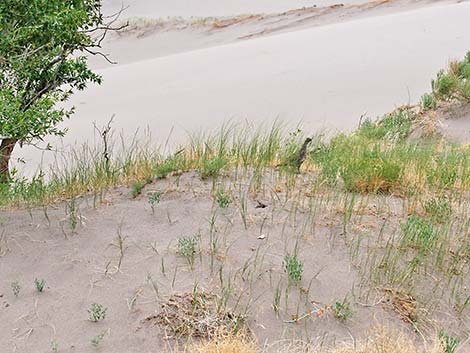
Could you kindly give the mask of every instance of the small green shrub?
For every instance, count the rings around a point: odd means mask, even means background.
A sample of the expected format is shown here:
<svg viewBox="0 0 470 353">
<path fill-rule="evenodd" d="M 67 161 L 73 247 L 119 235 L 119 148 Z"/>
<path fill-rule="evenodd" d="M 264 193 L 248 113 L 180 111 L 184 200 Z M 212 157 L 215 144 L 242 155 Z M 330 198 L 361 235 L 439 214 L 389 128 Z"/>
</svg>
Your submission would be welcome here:
<svg viewBox="0 0 470 353">
<path fill-rule="evenodd" d="M 295 253 L 292 255 L 286 255 L 284 258 L 283 263 L 284 271 L 287 273 L 288 277 L 290 283 L 298 283 L 301 281 L 303 272 L 303 262 L 299 259 L 297 254 Z"/>
<path fill-rule="evenodd" d="M 439 340 L 443 349 L 445 353 L 454 353 L 460 342 L 460 340 L 458 337 L 454 337 L 449 335 L 444 331 L 440 329 L 439 336 Z"/>
<path fill-rule="evenodd" d="M 148 201 L 151 207 L 152 211 L 152 213 L 154 213 L 156 204 L 157 204 L 160 202 L 162 193 L 159 191 L 153 191 L 155 192 L 150 192 L 148 195 Z"/>
<path fill-rule="evenodd" d="M 333 310 L 334 317 L 339 320 L 344 322 L 345 321 L 352 317 L 353 313 L 351 306 L 347 298 L 346 298 L 341 301 L 336 301 Z"/>
<path fill-rule="evenodd" d="M 37 279 L 37 278 L 34 280 L 35 286 L 38 292 L 43 292 L 45 285 L 45 280 L 43 279 Z"/>
<path fill-rule="evenodd" d="M 197 251 L 197 246 L 199 242 L 199 237 L 197 236 L 182 236 L 178 238 L 178 247 L 177 252 L 187 260 L 191 268 L 193 268 L 195 255 Z"/>
<path fill-rule="evenodd" d="M 93 322 L 96 322 L 104 320 L 106 316 L 107 308 L 106 309 L 103 305 L 96 303 L 92 303 L 90 309 L 88 309 L 89 316 L 89 320 Z"/>
<path fill-rule="evenodd" d="M 21 287 L 18 281 L 13 281 L 11 284 L 12 291 L 15 297 L 18 297 L 21 289 Z"/>
<path fill-rule="evenodd" d="M 230 204 L 232 201 L 232 199 L 230 195 L 223 190 L 222 189 L 218 189 L 216 193 L 216 201 L 218 204 L 220 208 L 227 208 Z"/>
<path fill-rule="evenodd" d="M 405 242 L 409 245 L 416 247 L 421 250 L 427 251 L 432 247 L 436 238 L 436 232 L 433 227 L 431 223 L 424 219 L 420 217 L 415 215 L 411 215 L 405 222 L 401 224 L 401 227 Z"/>
<path fill-rule="evenodd" d="M 437 105 L 436 97 L 435 97 L 433 93 L 425 93 L 421 98 L 421 108 L 424 110 L 431 110 L 436 109 Z"/>
</svg>

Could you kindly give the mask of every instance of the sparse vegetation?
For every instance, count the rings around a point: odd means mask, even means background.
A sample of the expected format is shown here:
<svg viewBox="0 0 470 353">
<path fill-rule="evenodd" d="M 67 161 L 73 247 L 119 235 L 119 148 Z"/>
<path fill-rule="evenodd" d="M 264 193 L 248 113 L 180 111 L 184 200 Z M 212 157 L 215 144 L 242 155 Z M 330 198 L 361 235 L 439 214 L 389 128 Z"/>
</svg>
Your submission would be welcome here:
<svg viewBox="0 0 470 353">
<path fill-rule="evenodd" d="M 193 267 L 194 263 L 195 255 L 197 251 L 197 247 L 199 242 L 199 237 L 197 236 L 182 236 L 178 238 L 178 245 L 177 252 L 186 259 L 191 268 Z"/>
<path fill-rule="evenodd" d="M 449 336 L 445 331 L 441 330 L 440 329 L 439 336 L 439 340 L 443 348 L 445 353 L 454 353 L 460 342 L 460 339 L 456 337 Z"/>
<path fill-rule="evenodd" d="M 425 211 L 427 216 L 431 218 L 434 222 L 441 223 L 448 221 L 452 214 L 452 210 L 448 200 L 442 197 L 438 198 L 431 198 L 425 201 L 424 206 Z"/>
<path fill-rule="evenodd" d="M 106 309 L 103 305 L 96 303 L 92 303 L 90 307 L 90 309 L 88 309 L 89 316 L 89 320 L 93 322 L 96 322 L 104 320 L 106 316 L 107 308 Z"/>
<path fill-rule="evenodd" d="M 344 299 L 340 301 L 336 301 L 333 307 L 333 311 L 334 317 L 343 322 L 347 320 L 352 317 L 353 313 L 351 306 L 351 305 L 346 297 L 345 299 Z"/>
<path fill-rule="evenodd" d="M 300 282 L 302 278 L 303 270 L 303 263 L 298 257 L 297 253 L 295 251 L 293 255 L 286 255 L 284 258 L 283 262 L 284 270 L 287 274 L 288 278 L 290 282 L 295 284 Z"/>
<path fill-rule="evenodd" d="M 141 180 L 137 180 L 131 184 L 131 194 L 132 198 L 135 198 L 141 194 L 143 189 L 146 185 L 147 184 L 146 182 Z"/>
<path fill-rule="evenodd" d="M 94 337 L 92 338 L 91 342 L 93 346 L 98 347 L 100 345 L 104 338 L 109 332 L 109 330 L 105 330 L 103 331 Z"/>
<path fill-rule="evenodd" d="M 155 192 L 150 192 L 148 195 L 148 201 L 150 205 L 152 210 L 152 214 L 156 213 L 155 212 L 155 207 L 160 201 L 162 193 L 159 191 L 153 191 Z"/>
<path fill-rule="evenodd" d="M 405 242 L 411 246 L 424 251 L 428 250 L 432 247 L 434 242 L 436 239 L 436 233 L 433 227 L 434 226 L 424 219 L 418 216 L 412 215 L 402 224 L 402 230 Z"/>
</svg>

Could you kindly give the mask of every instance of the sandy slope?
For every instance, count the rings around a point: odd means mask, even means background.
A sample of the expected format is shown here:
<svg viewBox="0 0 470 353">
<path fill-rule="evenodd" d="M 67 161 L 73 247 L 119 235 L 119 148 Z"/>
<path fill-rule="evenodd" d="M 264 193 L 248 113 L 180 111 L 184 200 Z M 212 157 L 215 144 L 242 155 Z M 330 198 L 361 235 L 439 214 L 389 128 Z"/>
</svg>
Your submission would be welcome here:
<svg viewBox="0 0 470 353">
<path fill-rule="evenodd" d="M 403 103 L 416 102 L 421 94 L 429 89 L 430 78 L 452 58 L 461 58 L 470 47 L 470 2 L 425 8 L 409 12 L 375 17 L 292 32 L 172 55 L 101 70 L 105 80 L 101 87 L 93 87 L 73 97 L 72 104 L 77 105 L 77 114 L 65 124 L 70 130 L 63 143 L 82 142 L 93 136 L 93 122 L 102 125 L 115 113 L 114 127 L 129 134 L 140 128 L 148 127 L 158 141 L 163 141 L 174 126 L 174 141 L 180 141 L 186 136 L 186 132 L 217 127 L 229 119 L 236 121 L 247 119 L 252 122 L 272 121 L 277 118 L 295 123 L 302 121 L 306 131 L 316 132 L 322 129 L 348 129 L 356 126 L 361 114 L 365 113 L 373 117 L 386 112 Z M 28 149 L 17 152 L 17 156 L 38 160 L 41 152 Z"/>
<path fill-rule="evenodd" d="M 118 11 L 123 7 L 127 8 L 126 12 L 126 16 L 142 16 L 154 18 L 159 17 L 194 17 L 217 16 L 227 16 L 251 13 L 269 13 L 286 11 L 290 9 L 312 6 L 329 6 L 335 4 L 355 4 L 367 2 L 369 0 L 260 0 L 256 1 L 250 0 L 205 0 L 201 1 L 187 0 L 154 0 L 150 1 L 140 0 L 103 0 L 103 8 L 109 13 L 113 13 Z"/>
</svg>

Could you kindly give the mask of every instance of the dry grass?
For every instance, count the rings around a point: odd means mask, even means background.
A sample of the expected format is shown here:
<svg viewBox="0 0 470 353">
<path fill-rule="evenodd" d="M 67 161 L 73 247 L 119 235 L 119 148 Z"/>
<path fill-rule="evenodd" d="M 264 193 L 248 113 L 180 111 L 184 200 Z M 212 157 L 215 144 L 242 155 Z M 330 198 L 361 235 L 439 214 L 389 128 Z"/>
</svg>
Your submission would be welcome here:
<svg viewBox="0 0 470 353">
<path fill-rule="evenodd" d="M 184 349 L 183 353 L 308 353 L 415 353 L 445 353 L 445 349 L 438 341 L 425 345 L 415 343 L 409 334 L 384 327 L 375 327 L 369 333 L 368 338 L 358 342 L 339 344 L 335 347 L 331 348 L 318 348 L 313 345 L 300 342 L 280 342 L 264 348 L 259 348 L 253 340 L 241 334 L 234 335 L 225 333 L 218 335 L 216 339 L 189 345 Z"/>
<path fill-rule="evenodd" d="M 189 345 L 184 351 L 186 353 L 261 353 L 254 341 L 245 335 L 240 333 L 236 335 L 231 334 L 224 331 L 218 333 L 216 338 L 210 341 L 197 343 Z"/>
<path fill-rule="evenodd" d="M 167 333 L 177 338 L 184 337 L 192 337 L 206 339 L 211 339 L 215 337 L 235 337 L 240 332 L 246 332 L 247 330 L 244 325 L 244 321 L 243 317 L 232 312 L 225 307 L 221 303 L 215 295 L 204 292 L 193 291 L 192 293 L 175 294 L 170 297 L 166 303 L 162 304 L 160 312 L 155 315 L 149 316 L 146 320 L 163 326 L 167 331 Z M 221 331 L 232 334 L 230 335 L 219 336 Z"/>
</svg>

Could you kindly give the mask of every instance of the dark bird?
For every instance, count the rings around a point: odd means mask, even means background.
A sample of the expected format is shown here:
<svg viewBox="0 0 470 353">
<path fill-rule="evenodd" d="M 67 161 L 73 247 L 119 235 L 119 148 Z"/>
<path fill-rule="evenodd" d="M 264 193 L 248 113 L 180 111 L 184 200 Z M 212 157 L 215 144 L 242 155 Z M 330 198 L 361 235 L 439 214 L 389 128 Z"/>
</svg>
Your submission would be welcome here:
<svg viewBox="0 0 470 353">
<path fill-rule="evenodd" d="M 304 161 L 305 161 L 307 154 L 307 150 L 308 146 L 312 140 L 309 136 L 304 142 L 301 148 L 298 153 L 298 154 L 293 161 L 292 166 L 298 171 L 296 172 L 300 172 L 300 168 Z"/>
<path fill-rule="evenodd" d="M 267 206 L 267 205 L 257 200 L 256 199 L 257 205 L 256 204 L 255 208 L 266 208 Z"/>
</svg>

